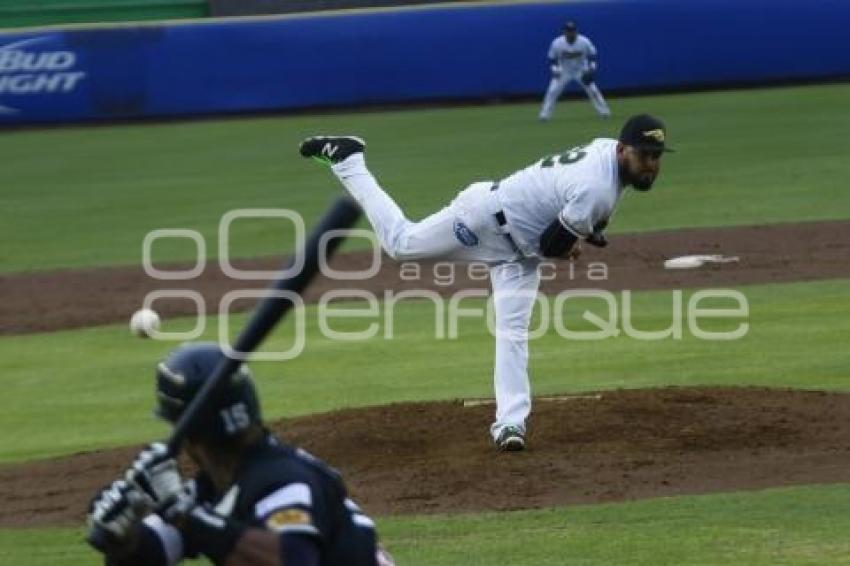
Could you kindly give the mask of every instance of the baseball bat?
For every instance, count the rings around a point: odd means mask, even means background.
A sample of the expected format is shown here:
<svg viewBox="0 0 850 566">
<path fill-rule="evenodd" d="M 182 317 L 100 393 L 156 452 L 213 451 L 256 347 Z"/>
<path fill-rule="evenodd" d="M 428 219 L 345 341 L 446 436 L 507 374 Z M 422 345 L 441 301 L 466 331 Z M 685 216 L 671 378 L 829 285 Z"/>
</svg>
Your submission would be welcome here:
<svg viewBox="0 0 850 566">
<path fill-rule="evenodd" d="M 360 216 L 360 209 L 356 202 L 344 196 L 333 204 L 309 235 L 301 252 L 304 259 L 303 268 L 291 277 L 281 277 L 270 286 L 270 291 L 287 291 L 300 295 L 319 271 L 320 241 L 323 235 L 330 231 L 351 228 Z M 214 369 L 212 377 L 208 380 L 189 404 L 173 428 L 167 443 L 171 456 L 177 456 L 183 441 L 194 425 L 211 410 L 211 401 L 226 383 L 226 379 L 240 366 L 241 360 L 225 356 Z M 263 299 L 255 309 L 246 325 L 238 336 L 232 349 L 241 354 L 247 354 L 255 350 L 294 304 L 290 298 L 270 294 Z M 94 526 L 88 533 L 87 542 L 96 548 L 103 550 L 107 546 L 106 533 Z M 330 258 L 344 238 L 333 238 L 326 243 L 326 258 Z M 285 263 L 284 270 L 288 270 L 296 260 L 294 256 Z"/>
<path fill-rule="evenodd" d="M 304 264 L 302 269 L 293 276 L 280 278 L 270 287 L 270 291 L 286 291 L 300 295 L 319 271 L 320 240 L 324 234 L 330 231 L 350 228 L 359 219 L 360 209 L 356 202 L 348 198 L 340 198 L 335 202 L 308 237 L 303 250 Z M 199 417 L 209 410 L 209 401 L 225 383 L 224 377 L 231 375 L 243 361 L 225 356 L 215 369 L 211 378 L 207 381 L 187 407 L 173 428 L 168 444 L 170 453 L 176 456 L 185 437 Z M 241 354 L 248 354 L 256 349 L 294 304 L 289 298 L 269 295 L 260 302 L 245 327 L 237 338 L 232 349 Z M 341 243 L 343 238 L 336 238 L 328 241 L 326 245 L 326 257 L 330 258 Z M 295 261 L 294 257 L 287 262 L 284 269 L 289 269 Z"/>
</svg>

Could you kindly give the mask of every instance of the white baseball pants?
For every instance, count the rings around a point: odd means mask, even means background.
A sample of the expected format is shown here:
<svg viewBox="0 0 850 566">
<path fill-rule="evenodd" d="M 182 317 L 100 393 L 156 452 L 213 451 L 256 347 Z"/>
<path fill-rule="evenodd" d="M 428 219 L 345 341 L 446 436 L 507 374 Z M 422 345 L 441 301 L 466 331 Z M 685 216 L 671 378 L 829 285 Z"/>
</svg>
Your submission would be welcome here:
<svg viewBox="0 0 850 566">
<path fill-rule="evenodd" d="M 540 119 L 547 120 L 551 118 L 556 103 L 566 87 L 572 81 L 576 81 L 581 85 L 596 111 L 601 116 L 610 116 L 610 110 L 602 94 L 594 82 L 589 85 L 584 85 L 581 81 L 581 72 L 576 72 L 562 71 L 560 75 L 552 77 L 544 97 L 543 103 L 539 115 Z"/>
<path fill-rule="evenodd" d="M 509 425 L 517 426 L 523 430 L 532 406 L 528 373 L 528 327 L 539 284 L 538 258 L 524 258 L 505 236 L 494 215 L 501 210 L 497 192 L 490 191 L 493 182 L 476 182 L 460 192 L 448 206 L 419 222 L 409 221 L 397 204 L 379 185 L 367 168 L 363 154 L 356 154 L 331 168 L 348 192 L 360 203 L 386 254 L 397 260 L 437 259 L 466 262 L 484 262 L 489 264 L 494 305 L 496 336 L 494 386 L 497 406 L 495 422 L 490 427 L 494 440 L 503 427 Z"/>
</svg>

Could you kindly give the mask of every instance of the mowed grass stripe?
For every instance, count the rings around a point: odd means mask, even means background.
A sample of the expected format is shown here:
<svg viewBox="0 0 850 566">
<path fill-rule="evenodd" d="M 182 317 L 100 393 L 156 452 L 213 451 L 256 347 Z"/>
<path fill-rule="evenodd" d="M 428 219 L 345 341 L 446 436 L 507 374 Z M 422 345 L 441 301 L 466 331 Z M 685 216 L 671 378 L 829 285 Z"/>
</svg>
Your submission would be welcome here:
<svg viewBox="0 0 850 566">
<path fill-rule="evenodd" d="M 614 136 L 627 115 L 650 110 L 666 119 L 677 154 L 665 158 L 661 180 L 650 194 L 628 194 L 610 229 L 625 232 L 691 227 L 850 218 L 850 196 L 841 183 L 850 173 L 850 138 L 849 85 L 834 85 L 641 97 L 613 100 L 614 119 L 600 122 L 586 101 L 565 101 L 553 122 L 543 125 L 536 120 L 537 103 L 332 115 L 258 118 L 148 125 L 20 131 L 0 136 L 0 151 L 5 157 L 0 180 L 5 219 L 0 224 L 0 271 L 6 272 L 140 262 L 144 234 L 156 228 L 189 228 L 203 234 L 210 257 L 217 256 L 217 225 L 222 215 L 231 209 L 264 207 L 296 209 L 310 224 L 341 190 L 331 173 L 296 155 L 300 138 L 318 132 L 350 132 L 362 135 L 369 141 L 369 162 L 378 176 L 412 218 L 421 218 L 449 202 L 456 192 L 475 180 L 500 178 L 546 155 L 604 136 Z M 234 226 L 231 257 L 244 257 L 280 253 L 291 246 L 291 232 L 279 221 L 241 221 Z M 185 240 L 158 245 L 153 252 L 157 261 L 194 259 L 194 246 Z"/>
<path fill-rule="evenodd" d="M 575 507 L 564 509 L 449 517 L 389 518 L 380 523 L 393 548 L 404 563 L 424 566 L 450 564 L 562 565 L 567 564 L 595 565 L 730 564 L 753 565 L 795 564 L 848 564 L 850 546 L 842 532 L 850 525 L 850 517 L 843 509 L 850 500 L 850 485 L 769 490 L 761 492 L 658 499 L 630 503 Z"/>
<path fill-rule="evenodd" d="M 787 387 L 850 390 L 850 355 L 843 341 L 850 331 L 848 280 L 818 282 L 741 287 L 750 308 L 748 335 L 739 340 L 722 342 L 697 340 L 685 324 L 682 340 L 641 341 L 624 335 L 600 341 L 568 341 L 552 331 L 531 343 L 531 374 L 535 395 L 619 388 L 702 385 Z M 165 426 L 151 418 L 154 361 L 164 356 L 176 344 L 132 338 L 124 324 L 90 329 L 0 339 L 0 370 L 4 377 L 4 393 L 0 400 L 0 429 L 15 431 L 0 447 L 0 461 L 16 461 L 148 440 L 166 434 Z M 491 396 L 493 340 L 481 318 L 460 320 L 458 340 L 435 339 L 433 306 L 430 302 L 399 302 L 395 309 L 393 339 L 381 339 L 386 326 L 381 319 L 331 321 L 333 329 L 354 331 L 378 323 L 378 337 L 365 341 L 342 342 L 321 336 L 315 307 L 306 308 L 306 348 L 301 356 L 287 362 L 253 364 L 267 418 L 306 414 L 353 406 L 376 405 L 396 402 Z M 669 291 L 634 293 L 631 323 L 642 330 L 658 330 L 670 326 L 673 294 Z M 574 329 L 592 329 L 580 319 L 585 309 L 604 317 L 607 306 L 599 299 L 575 303 L 564 312 L 568 326 Z M 293 317 L 277 330 L 268 347 L 281 351 L 291 347 Z M 702 321 L 702 328 L 716 331 L 733 330 L 742 320 Z M 167 321 L 164 331 L 193 326 L 194 321 Z M 464 301 L 465 308 L 484 308 L 481 299 Z M 205 337 L 216 338 L 213 318 Z M 244 314 L 233 319 L 231 328 L 240 328 Z M 714 308 L 733 305 L 714 303 Z"/>
<path fill-rule="evenodd" d="M 635 502 L 530 511 L 447 516 L 377 517 L 382 539 L 400 564 L 415 566 L 444 566 L 449 564 L 525 566 L 529 564 L 559 566 L 564 564 L 595 565 L 692 565 L 721 564 L 749 566 L 831 564 L 850 564 L 850 543 L 845 535 L 850 527 L 850 485 L 835 485 L 773 489 L 759 492 L 720 494 L 649 500 Z M 0 562 L 10 564 L 83 566 L 97 563 L 97 556 L 83 543 L 83 530 L 72 529 L 0 530 Z"/>
</svg>

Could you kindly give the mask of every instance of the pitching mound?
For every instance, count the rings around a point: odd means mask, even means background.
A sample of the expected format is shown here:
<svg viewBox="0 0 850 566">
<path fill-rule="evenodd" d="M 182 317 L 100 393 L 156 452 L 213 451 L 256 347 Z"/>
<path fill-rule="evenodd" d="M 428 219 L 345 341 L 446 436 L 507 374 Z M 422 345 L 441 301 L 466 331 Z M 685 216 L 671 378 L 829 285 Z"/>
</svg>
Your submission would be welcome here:
<svg viewBox="0 0 850 566">
<path fill-rule="evenodd" d="M 689 389 L 629 390 L 537 402 L 527 452 L 506 454 L 495 452 L 486 433 L 493 407 L 485 405 L 466 407 L 459 402 L 405 404 L 350 410 L 280 421 L 272 427 L 288 441 L 303 446 L 343 471 L 354 496 L 374 515 L 516 509 L 816 483 L 850 482 L 850 394 L 782 390 L 697 388 Z M 0 527 L 56 525 L 81 522 L 87 501 L 95 489 L 113 479 L 129 463 L 137 447 L 85 454 L 0 468 Z"/>
</svg>

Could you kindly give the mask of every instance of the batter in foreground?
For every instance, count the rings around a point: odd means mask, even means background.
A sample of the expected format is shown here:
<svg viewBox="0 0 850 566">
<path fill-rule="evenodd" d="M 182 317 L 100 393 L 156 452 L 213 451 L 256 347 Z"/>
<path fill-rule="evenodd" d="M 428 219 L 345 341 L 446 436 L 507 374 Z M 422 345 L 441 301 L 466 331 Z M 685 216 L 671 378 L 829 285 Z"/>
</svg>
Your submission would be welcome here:
<svg viewBox="0 0 850 566">
<path fill-rule="evenodd" d="M 623 126 L 618 140 L 603 138 L 545 158 L 501 180 L 475 182 L 460 192 L 448 206 L 419 222 L 410 221 L 367 169 L 364 155 L 365 143 L 361 138 L 318 136 L 306 139 L 299 148 L 302 155 L 328 164 L 336 176 L 363 208 L 385 252 L 396 261 L 430 259 L 489 263 L 496 322 L 496 347 L 494 381 L 497 410 L 490 432 L 498 450 L 521 451 L 526 445 L 526 423 L 532 406 L 528 373 L 528 327 L 540 280 L 538 268 L 541 258 L 570 258 L 578 254 L 581 239 L 601 248 L 608 244 L 603 232 L 627 186 L 640 191 L 650 190 L 659 173 L 662 154 L 666 151 L 666 129 L 660 119 L 644 114 L 630 117 Z"/>
<path fill-rule="evenodd" d="M 203 555 L 214 564 L 232 566 L 393 566 L 393 559 L 378 545 L 375 524 L 349 496 L 339 473 L 301 449 L 284 444 L 265 428 L 250 371 L 244 363 L 226 380 L 225 386 L 186 439 L 185 449 L 200 470 L 193 479 L 184 480 L 176 463 L 163 443 L 154 443 L 142 451 L 124 475 L 94 497 L 89 514 L 89 523 L 105 534 L 103 551 L 107 566 L 168 566 Z M 214 373 L 225 353 L 214 343 L 189 343 L 179 347 L 158 365 L 156 375 L 157 415 L 175 424 Z"/>
</svg>

